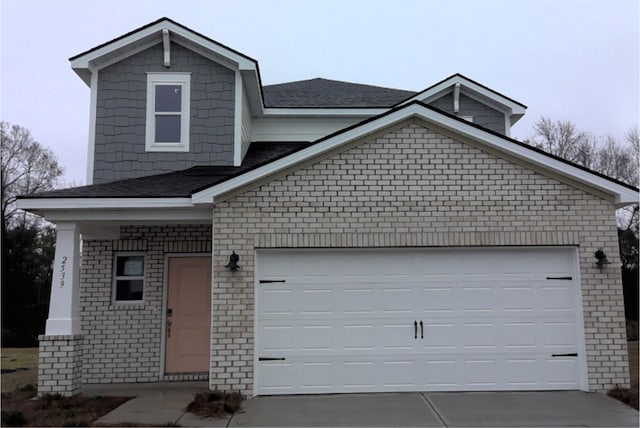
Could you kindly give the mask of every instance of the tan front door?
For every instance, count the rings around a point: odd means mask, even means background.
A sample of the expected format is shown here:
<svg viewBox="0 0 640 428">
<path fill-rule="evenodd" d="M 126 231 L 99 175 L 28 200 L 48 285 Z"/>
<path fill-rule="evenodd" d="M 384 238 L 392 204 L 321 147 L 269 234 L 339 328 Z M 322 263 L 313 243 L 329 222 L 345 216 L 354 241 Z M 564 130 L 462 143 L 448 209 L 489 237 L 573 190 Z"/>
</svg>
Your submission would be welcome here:
<svg viewBox="0 0 640 428">
<path fill-rule="evenodd" d="M 169 259 L 168 292 L 166 323 L 166 356 L 165 369 L 167 373 L 209 372 L 211 309 L 211 257 L 175 257 Z"/>
</svg>

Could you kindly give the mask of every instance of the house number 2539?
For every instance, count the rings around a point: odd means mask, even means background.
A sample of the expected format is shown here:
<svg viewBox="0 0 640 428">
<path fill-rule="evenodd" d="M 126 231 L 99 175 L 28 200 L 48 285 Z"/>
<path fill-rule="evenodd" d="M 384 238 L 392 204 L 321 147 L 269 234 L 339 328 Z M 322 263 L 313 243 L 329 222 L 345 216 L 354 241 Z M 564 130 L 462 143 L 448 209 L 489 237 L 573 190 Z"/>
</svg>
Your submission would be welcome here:
<svg viewBox="0 0 640 428">
<path fill-rule="evenodd" d="M 61 272 L 60 279 L 60 288 L 62 288 L 64 286 L 66 273 L 65 271 L 67 260 L 67 256 L 63 256 L 62 259 L 60 269 L 60 274 Z"/>
</svg>

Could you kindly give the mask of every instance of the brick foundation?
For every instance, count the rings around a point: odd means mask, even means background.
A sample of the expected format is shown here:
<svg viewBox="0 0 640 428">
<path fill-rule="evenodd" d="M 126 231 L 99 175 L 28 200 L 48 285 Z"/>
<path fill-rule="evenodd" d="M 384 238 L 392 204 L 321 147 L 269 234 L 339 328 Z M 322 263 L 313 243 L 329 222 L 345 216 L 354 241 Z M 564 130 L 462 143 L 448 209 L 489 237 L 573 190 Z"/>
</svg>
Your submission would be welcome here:
<svg viewBox="0 0 640 428">
<path fill-rule="evenodd" d="M 65 396 L 70 396 L 78 394 L 81 388 L 82 350 L 82 335 L 62 336 L 52 336 L 40 335 L 39 340 L 38 388 L 38 395 L 51 394 L 58 393 Z"/>
</svg>

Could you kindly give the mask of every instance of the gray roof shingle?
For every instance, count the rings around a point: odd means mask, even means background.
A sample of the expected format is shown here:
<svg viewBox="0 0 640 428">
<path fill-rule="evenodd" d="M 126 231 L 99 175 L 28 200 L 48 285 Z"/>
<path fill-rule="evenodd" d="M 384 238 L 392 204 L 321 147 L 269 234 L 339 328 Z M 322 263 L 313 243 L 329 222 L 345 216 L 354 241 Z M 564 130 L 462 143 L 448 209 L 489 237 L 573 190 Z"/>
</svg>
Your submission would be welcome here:
<svg viewBox="0 0 640 428">
<path fill-rule="evenodd" d="M 276 108 L 382 108 L 392 106 L 416 94 L 416 92 L 326 79 L 320 78 L 264 86 L 263 91 L 265 106 Z"/>
<path fill-rule="evenodd" d="M 197 192 L 290 154 L 308 147 L 312 143 L 304 142 L 258 142 L 251 145 L 241 167 L 223 166 L 197 166 L 184 170 L 161 174 L 92 185 L 50 191 L 20 197 L 24 199 L 37 198 L 145 198 L 160 197 L 164 198 L 177 197 L 189 197 Z"/>
</svg>

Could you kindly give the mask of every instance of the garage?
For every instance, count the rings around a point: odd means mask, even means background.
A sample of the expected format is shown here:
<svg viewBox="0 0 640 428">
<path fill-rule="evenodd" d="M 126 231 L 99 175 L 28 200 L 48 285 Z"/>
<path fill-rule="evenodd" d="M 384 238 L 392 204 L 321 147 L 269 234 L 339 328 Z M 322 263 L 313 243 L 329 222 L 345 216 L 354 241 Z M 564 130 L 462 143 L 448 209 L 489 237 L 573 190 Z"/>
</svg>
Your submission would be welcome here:
<svg viewBox="0 0 640 428">
<path fill-rule="evenodd" d="M 551 390 L 587 389 L 580 288 L 576 247 L 493 247 L 491 248 L 258 250 L 256 254 L 255 300 L 256 322 L 254 391 L 255 395 L 405 391 Z"/>
</svg>

